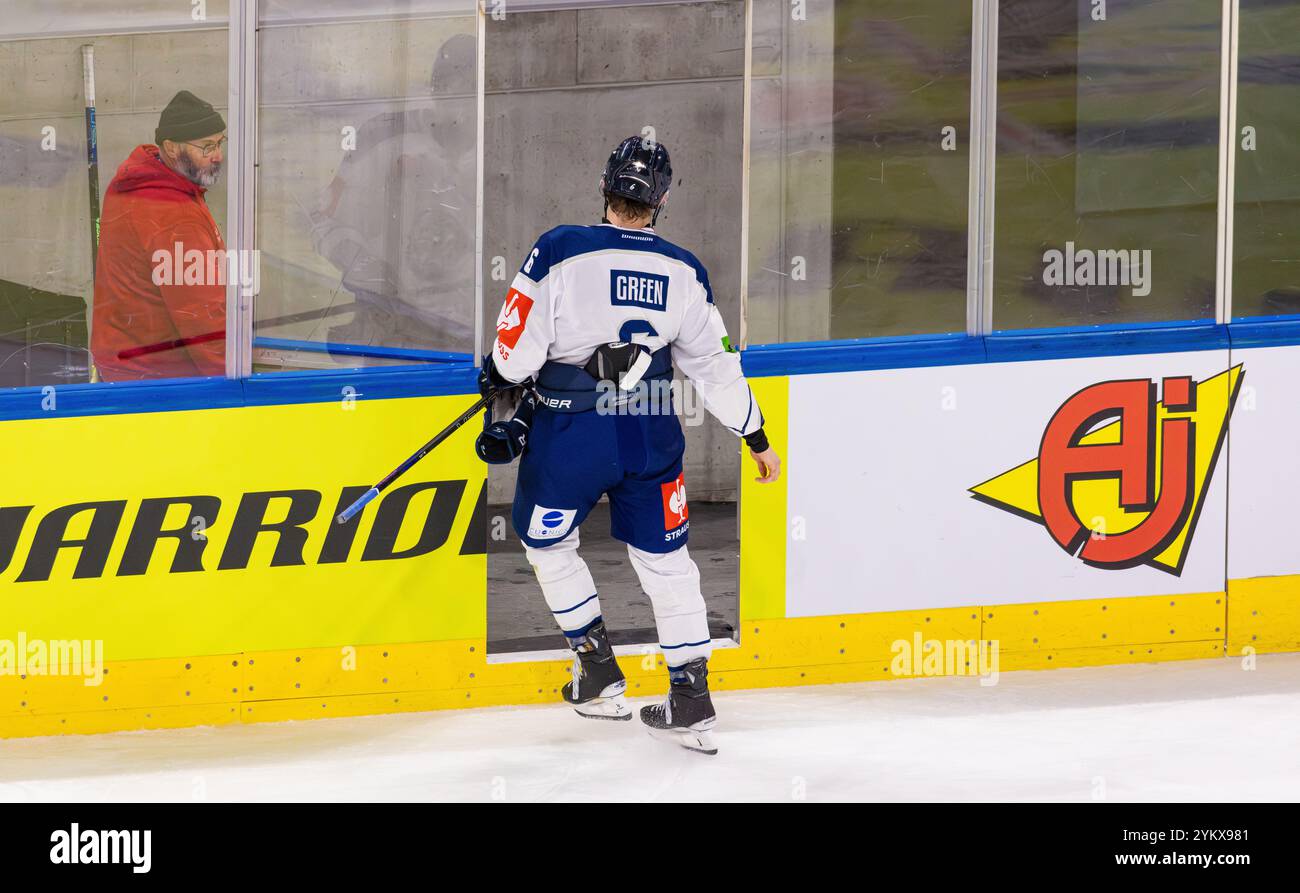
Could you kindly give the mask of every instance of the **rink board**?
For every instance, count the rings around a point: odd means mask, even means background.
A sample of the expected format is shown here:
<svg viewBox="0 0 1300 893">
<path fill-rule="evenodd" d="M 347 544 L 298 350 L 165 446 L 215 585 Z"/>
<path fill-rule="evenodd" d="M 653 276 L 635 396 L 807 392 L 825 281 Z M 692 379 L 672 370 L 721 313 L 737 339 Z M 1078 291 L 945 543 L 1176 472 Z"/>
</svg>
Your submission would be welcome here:
<svg viewBox="0 0 1300 893">
<path fill-rule="evenodd" d="M 429 436 L 430 420 L 452 419 L 470 403 L 468 397 L 437 397 L 88 416 L 70 416 L 0 422 L 6 441 L 22 444 L 33 458 L 32 473 L 11 479 L 2 500 L 6 511 L 28 509 L 16 540 L 0 534 L 0 583 L 8 596 L 0 624 L 0 640 L 102 640 L 109 661 L 273 650 L 291 645 L 310 647 L 470 637 L 485 634 L 486 556 L 481 521 L 471 530 L 487 476 L 472 451 L 473 431 L 465 426 L 434 456 L 419 465 L 345 527 L 334 523 L 337 513 Z M 85 546 L 54 547 L 63 542 L 85 541 Z"/>
<path fill-rule="evenodd" d="M 1288 394 L 1300 371 L 1300 347 L 1283 346 L 758 376 L 752 381 L 788 473 L 777 486 L 757 486 L 747 461 L 741 481 L 740 645 L 715 651 L 710 680 L 718 690 L 904 678 L 917 675 L 978 673 L 977 649 L 996 645 L 999 671 L 1218 657 L 1300 649 L 1300 552 L 1290 544 L 1300 482 L 1300 411 Z M 60 412 L 0 422 L 7 443 L 23 443 L 31 473 L 15 479 L 0 504 L 0 582 L 6 595 L 0 641 L 99 639 L 107 672 L 97 686 L 71 675 L 0 674 L 0 736 L 17 736 L 248 722 L 555 701 L 568 673 L 567 660 L 491 662 L 486 653 L 486 565 L 480 508 L 485 474 L 470 450 L 471 425 L 401 482 L 409 491 L 371 504 L 344 541 L 332 519 L 347 494 L 427 437 L 432 421 L 457 415 L 468 395 L 370 397 L 362 386 L 354 399 L 88 415 Z M 1122 568 L 1088 564 L 1058 545 L 1034 509 L 1036 475 L 1026 472 L 1042 448 L 1046 427 L 1075 395 L 1110 381 L 1148 381 L 1157 404 L 1167 392 L 1182 410 L 1152 404 L 1154 481 L 1161 481 L 1163 434 L 1188 420 L 1186 506 L 1143 561 Z M 1066 496 L 1110 538 L 1140 529 L 1157 510 L 1122 510 L 1116 479 L 1072 482 Z M 651 653 L 621 658 L 632 696 L 661 694 L 665 686 L 663 658 Z M 1118 443 L 1120 431 L 1099 419 L 1077 445 Z M 918 652 L 932 642 L 962 662 L 929 664 Z M 193 518 L 206 505 L 201 552 L 195 545 Z M 917 659 L 900 662 L 900 647 L 915 643 Z M 64 543 L 45 568 L 39 558 L 53 544 Z"/>
</svg>

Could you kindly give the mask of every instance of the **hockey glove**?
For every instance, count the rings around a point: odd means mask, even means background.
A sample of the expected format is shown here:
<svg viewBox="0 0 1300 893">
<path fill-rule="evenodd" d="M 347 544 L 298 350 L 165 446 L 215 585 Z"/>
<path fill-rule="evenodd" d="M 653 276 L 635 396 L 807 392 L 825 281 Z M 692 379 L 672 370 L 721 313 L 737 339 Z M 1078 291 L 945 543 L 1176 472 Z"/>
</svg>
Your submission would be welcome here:
<svg viewBox="0 0 1300 893">
<path fill-rule="evenodd" d="M 517 387 L 494 398 L 484 419 L 484 429 L 476 439 L 475 450 L 480 459 L 489 464 L 508 464 L 524 452 L 536 404 L 536 398 L 531 390 Z M 518 403 L 509 416 L 503 418 L 501 413 L 517 399 Z"/>
<path fill-rule="evenodd" d="M 495 367 L 491 352 L 483 357 L 483 359 L 478 378 L 479 395 L 487 397 L 491 392 L 497 392 L 516 387 L 516 384 L 505 379 Z"/>
</svg>

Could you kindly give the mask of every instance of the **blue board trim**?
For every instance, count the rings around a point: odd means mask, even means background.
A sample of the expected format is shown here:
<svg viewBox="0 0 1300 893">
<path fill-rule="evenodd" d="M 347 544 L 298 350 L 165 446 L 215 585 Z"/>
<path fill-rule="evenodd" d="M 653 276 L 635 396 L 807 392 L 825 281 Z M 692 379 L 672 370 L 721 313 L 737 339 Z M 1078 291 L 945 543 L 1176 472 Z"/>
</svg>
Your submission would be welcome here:
<svg viewBox="0 0 1300 893">
<path fill-rule="evenodd" d="M 969 336 L 964 334 L 907 336 L 903 337 L 751 346 L 742 353 L 743 368 L 748 376 L 763 376 L 957 365 L 988 362 L 1020 362 L 1038 360 L 1164 353 L 1224 349 L 1235 343 L 1231 336 L 1230 328 L 1208 320 L 993 332 L 987 336 Z M 1300 343 L 1300 322 L 1286 335 L 1274 332 L 1273 337 L 1291 339 L 1272 343 Z"/>
<path fill-rule="evenodd" d="M 1182 322 L 1051 330 L 997 332 L 985 337 L 952 334 L 752 346 L 741 353 L 744 372 L 752 377 L 962 365 L 967 364 L 1300 345 L 1300 315 L 1238 319 L 1228 326 Z M 0 390 L 0 421 L 9 420 L 329 402 L 345 398 L 372 399 L 476 394 L 477 371 L 468 360 L 383 367 L 305 372 L 259 373 L 241 381 L 213 378 L 30 387 Z"/>
<path fill-rule="evenodd" d="M 0 420 L 50 418 L 235 407 L 244 405 L 242 382 L 221 377 L 206 378 L 28 387 L 0 391 Z"/>
<path fill-rule="evenodd" d="M 959 365 L 986 362 L 986 355 L 983 339 L 962 334 L 952 334 L 835 341 L 752 346 L 742 352 L 742 368 L 747 376 L 757 377 L 781 375 L 919 367 Z"/>
<path fill-rule="evenodd" d="M 259 373 L 242 380 L 208 378 L 30 387 L 0 390 L 0 421 L 9 420 L 176 411 L 236 407 L 331 402 L 351 396 L 357 399 L 381 399 L 466 394 L 477 394 L 477 371 L 471 364 L 434 364 L 305 372 Z"/>
<path fill-rule="evenodd" d="M 1229 327 L 1233 348 L 1267 347 L 1293 345 L 1300 343 L 1300 315 L 1285 315 L 1287 316 L 1236 318 Z"/>
<path fill-rule="evenodd" d="M 985 338 L 989 362 L 1015 362 L 1035 360 L 1184 352 L 1206 350 L 1227 349 L 1230 343 L 1227 327 L 1208 321 L 1177 324 L 1156 323 L 1121 326 L 1103 326 L 1081 329 L 994 332 Z"/>
</svg>

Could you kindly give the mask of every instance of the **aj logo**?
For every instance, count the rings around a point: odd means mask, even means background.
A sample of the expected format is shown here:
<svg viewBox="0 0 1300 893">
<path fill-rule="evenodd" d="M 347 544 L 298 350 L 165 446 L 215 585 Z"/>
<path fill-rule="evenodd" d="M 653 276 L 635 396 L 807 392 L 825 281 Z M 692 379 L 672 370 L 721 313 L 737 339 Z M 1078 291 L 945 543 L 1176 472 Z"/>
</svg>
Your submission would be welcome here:
<svg viewBox="0 0 1300 893">
<path fill-rule="evenodd" d="M 1186 376 L 1163 378 L 1158 401 L 1156 382 L 1146 379 L 1107 381 L 1084 388 L 1062 404 L 1045 427 L 1037 457 L 970 489 L 973 498 L 1043 525 L 1056 545 L 1095 568 L 1120 569 L 1145 564 L 1177 576 L 1181 574 L 1241 382 L 1243 368 L 1239 365 L 1199 383 Z"/>
</svg>

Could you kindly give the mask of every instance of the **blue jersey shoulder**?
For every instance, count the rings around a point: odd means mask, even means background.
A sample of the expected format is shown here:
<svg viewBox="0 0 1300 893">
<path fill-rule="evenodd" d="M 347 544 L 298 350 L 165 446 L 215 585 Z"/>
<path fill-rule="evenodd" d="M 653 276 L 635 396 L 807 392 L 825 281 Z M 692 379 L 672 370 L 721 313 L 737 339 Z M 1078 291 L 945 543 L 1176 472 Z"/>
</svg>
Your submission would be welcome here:
<svg viewBox="0 0 1300 893">
<path fill-rule="evenodd" d="M 540 237 L 521 268 L 522 273 L 538 283 L 548 275 L 551 267 L 565 260 L 584 254 L 606 250 L 642 251 L 672 258 L 687 264 L 695 271 L 697 279 L 704 287 L 709 303 L 713 303 L 713 295 L 706 270 L 693 253 L 651 232 L 631 231 L 603 225 L 562 225 L 549 230 Z"/>
</svg>

